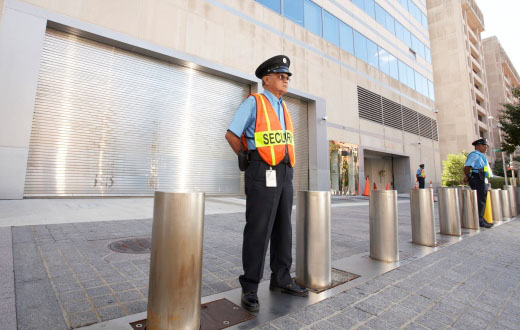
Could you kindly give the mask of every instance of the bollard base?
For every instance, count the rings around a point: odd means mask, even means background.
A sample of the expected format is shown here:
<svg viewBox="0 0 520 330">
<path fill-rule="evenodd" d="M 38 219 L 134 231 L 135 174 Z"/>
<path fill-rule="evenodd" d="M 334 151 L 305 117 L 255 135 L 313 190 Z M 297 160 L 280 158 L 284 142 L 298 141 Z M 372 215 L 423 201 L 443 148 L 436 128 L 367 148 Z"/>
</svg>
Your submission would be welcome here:
<svg viewBox="0 0 520 330">
<path fill-rule="evenodd" d="M 255 315 L 250 313 L 226 299 L 220 299 L 215 301 L 209 302 L 201 305 L 201 311 L 200 330 L 215 330 L 224 329 L 243 322 L 247 321 L 256 317 Z M 129 324 L 135 330 L 146 330 L 146 319 L 134 322 Z"/>
<path fill-rule="evenodd" d="M 331 273 L 331 285 L 328 287 L 319 289 L 315 289 L 309 288 L 309 292 L 310 291 L 314 293 L 320 293 L 340 285 L 358 278 L 360 275 L 344 271 L 338 269 L 332 268 Z"/>
</svg>

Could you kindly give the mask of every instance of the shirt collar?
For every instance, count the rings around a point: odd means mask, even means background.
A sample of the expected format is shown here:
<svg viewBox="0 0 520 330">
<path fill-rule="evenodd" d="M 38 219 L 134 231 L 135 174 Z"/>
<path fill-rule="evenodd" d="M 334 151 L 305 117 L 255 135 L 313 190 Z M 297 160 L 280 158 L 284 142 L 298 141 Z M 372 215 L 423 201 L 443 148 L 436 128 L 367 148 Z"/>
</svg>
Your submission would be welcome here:
<svg viewBox="0 0 520 330">
<path fill-rule="evenodd" d="M 280 99 L 276 98 L 270 91 L 264 89 L 263 94 L 268 98 L 269 102 L 273 105 L 279 103 L 277 104 L 281 104 L 283 100 L 281 96 Z"/>
</svg>

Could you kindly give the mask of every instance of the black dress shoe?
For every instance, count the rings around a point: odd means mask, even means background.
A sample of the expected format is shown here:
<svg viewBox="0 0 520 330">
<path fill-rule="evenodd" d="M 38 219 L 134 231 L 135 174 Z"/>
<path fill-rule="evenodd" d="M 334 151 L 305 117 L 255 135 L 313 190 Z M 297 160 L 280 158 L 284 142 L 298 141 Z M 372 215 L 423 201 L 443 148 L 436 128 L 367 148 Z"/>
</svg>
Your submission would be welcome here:
<svg viewBox="0 0 520 330">
<path fill-rule="evenodd" d="M 247 293 L 242 292 L 241 303 L 242 306 L 247 310 L 251 312 L 258 312 L 260 306 L 257 294 L 256 292 L 245 292 Z"/>
<path fill-rule="evenodd" d="M 270 284 L 269 288 L 271 291 L 275 291 L 284 293 L 296 296 L 300 296 L 304 297 L 308 296 L 308 290 L 305 288 L 300 286 L 293 282 L 285 286 L 276 286 L 272 284 Z"/>
<path fill-rule="evenodd" d="M 486 222 L 482 222 L 478 225 L 480 225 L 480 227 L 487 228 L 491 228 L 493 225 Z"/>
</svg>

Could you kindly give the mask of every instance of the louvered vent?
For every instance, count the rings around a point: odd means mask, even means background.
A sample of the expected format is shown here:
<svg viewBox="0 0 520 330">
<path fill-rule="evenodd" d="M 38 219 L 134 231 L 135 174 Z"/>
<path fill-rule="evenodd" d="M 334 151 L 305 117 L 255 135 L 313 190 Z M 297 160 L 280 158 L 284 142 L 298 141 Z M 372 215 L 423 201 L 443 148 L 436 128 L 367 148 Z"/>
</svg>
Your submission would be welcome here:
<svg viewBox="0 0 520 330">
<path fill-rule="evenodd" d="M 438 133 L 437 124 L 436 120 L 432 119 L 432 139 L 436 141 L 438 141 Z"/>
<path fill-rule="evenodd" d="M 417 112 L 404 106 L 402 107 L 404 130 L 406 131 L 414 134 L 419 135 L 418 114 Z"/>
<path fill-rule="evenodd" d="M 401 105 L 397 103 L 383 97 L 383 115 L 384 125 L 388 126 L 402 130 L 403 126 L 401 110 Z"/>
<path fill-rule="evenodd" d="M 382 112 L 381 101 L 381 96 L 377 94 L 358 86 L 358 100 L 359 118 L 365 119 L 379 123 L 383 124 Z"/>
<path fill-rule="evenodd" d="M 432 134 L 431 119 L 428 117 L 424 115 L 420 114 L 418 114 L 419 118 L 419 123 L 420 135 L 427 138 L 432 139 Z"/>
</svg>

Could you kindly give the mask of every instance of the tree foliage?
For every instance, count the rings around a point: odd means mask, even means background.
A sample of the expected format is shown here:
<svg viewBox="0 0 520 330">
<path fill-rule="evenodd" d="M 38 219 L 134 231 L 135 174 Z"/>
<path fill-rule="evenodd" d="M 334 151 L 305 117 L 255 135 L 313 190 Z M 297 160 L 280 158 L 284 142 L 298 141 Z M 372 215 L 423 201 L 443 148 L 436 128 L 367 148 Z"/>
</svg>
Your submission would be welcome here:
<svg viewBox="0 0 520 330">
<path fill-rule="evenodd" d="M 493 169 L 493 175 L 497 176 L 504 177 L 504 170 L 503 163 L 501 158 L 497 158 L 495 161 Z M 511 177 L 511 170 L 508 170 L 507 173 L 508 177 Z M 506 163 L 507 165 L 507 160 Z"/>
<path fill-rule="evenodd" d="M 513 96 L 515 99 L 514 103 L 509 103 L 503 104 L 503 109 L 502 109 L 499 121 L 503 128 L 502 127 L 503 134 L 504 132 L 503 141 L 501 147 L 503 151 L 512 154 L 519 145 L 520 147 L 520 88 L 513 88 L 512 91 Z"/>
<path fill-rule="evenodd" d="M 467 151 L 462 151 L 457 154 L 448 154 L 447 160 L 442 161 L 443 166 L 442 179 L 442 186 L 453 186 L 460 185 L 464 178 L 464 166 L 468 153 Z"/>
</svg>

